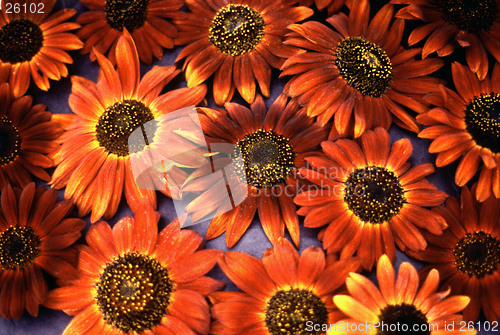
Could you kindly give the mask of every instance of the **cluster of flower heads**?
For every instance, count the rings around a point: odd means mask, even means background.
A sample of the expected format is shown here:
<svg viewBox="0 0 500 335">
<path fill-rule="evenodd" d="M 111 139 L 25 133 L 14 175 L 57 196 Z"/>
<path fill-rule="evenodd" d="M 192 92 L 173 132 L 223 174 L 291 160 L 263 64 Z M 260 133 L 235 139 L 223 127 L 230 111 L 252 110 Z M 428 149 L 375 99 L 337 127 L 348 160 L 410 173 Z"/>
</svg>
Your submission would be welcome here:
<svg viewBox="0 0 500 335">
<path fill-rule="evenodd" d="M 475 334 L 472 324 L 483 314 L 492 326 L 500 320 L 500 156 L 500 4 L 497 0 L 392 0 L 374 12 L 369 0 L 81 0 L 86 10 L 72 22 L 76 9 L 53 10 L 56 0 L 1 1 L 0 32 L 0 316 L 18 320 L 25 311 L 37 317 L 39 304 L 74 316 L 63 334 L 124 334 L 151 335 L 232 334 L 285 335 L 355 333 L 385 335 L 415 331 L 419 334 Z M 224 234 L 227 248 L 235 246 L 248 229 L 256 213 L 265 234 L 273 246 L 260 259 L 242 252 L 205 249 L 201 234 L 182 228 L 185 215 L 159 230 L 158 197 L 182 198 L 185 191 L 196 195 L 184 208 L 195 222 L 215 212 L 206 232 L 206 241 Z M 135 179 L 131 160 L 153 145 L 164 152 L 174 137 L 178 153 L 197 147 L 199 139 L 188 131 L 180 131 L 182 124 L 155 121 L 171 112 L 195 105 L 206 144 L 230 144 L 232 149 L 179 157 L 159 174 Z M 26 94 L 32 80 L 39 90 L 50 90 L 49 81 L 67 77 L 73 50 L 80 50 L 100 67 L 98 81 L 71 76 L 70 114 L 52 114 Z M 391 142 L 388 130 L 393 125 L 429 140 L 428 152 L 437 153 L 436 162 L 411 165 L 413 145 L 407 137 Z M 461 199 L 447 196 L 427 179 L 436 168 L 456 162 L 455 182 Z M 154 66 L 141 77 L 141 62 L 150 65 L 175 46 L 181 50 L 172 66 Z M 302 226 L 317 229 L 322 248 L 309 246 L 299 254 Z M 411 257 L 428 263 L 418 272 L 410 263 L 402 263 L 395 275 L 396 247 Z M 226 285 L 209 274 L 216 264 L 240 292 L 221 291 Z M 113 227 L 100 219 L 113 220 L 124 198 L 135 216 L 122 217 Z M 268 108 L 263 97 L 271 98 L 271 84 L 278 76 L 287 83 Z M 128 139 L 137 128 L 154 141 L 132 148 Z M 235 188 L 213 173 L 233 163 Z M 182 72 L 188 86 L 166 91 L 164 87 Z M 154 186 L 172 181 L 182 186 L 174 192 L 166 186 L 157 194 Z M 360 272 L 376 269 L 378 287 Z M 227 209 L 224 203 L 227 192 L 240 202 Z M 464 50 L 465 63 L 444 61 Z M 411 32 L 404 28 L 408 21 L 420 21 Z M 89 216 L 90 227 L 72 211 L 75 206 L 79 217 Z M 441 75 L 445 70 L 452 74 L 450 84 Z M 64 201 L 56 201 L 59 189 L 64 189 Z M 35 186 L 34 177 L 51 187 Z M 86 244 L 75 244 L 83 233 Z M 245 104 L 232 101 L 240 96 Z M 49 291 L 52 281 L 59 287 Z"/>
</svg>

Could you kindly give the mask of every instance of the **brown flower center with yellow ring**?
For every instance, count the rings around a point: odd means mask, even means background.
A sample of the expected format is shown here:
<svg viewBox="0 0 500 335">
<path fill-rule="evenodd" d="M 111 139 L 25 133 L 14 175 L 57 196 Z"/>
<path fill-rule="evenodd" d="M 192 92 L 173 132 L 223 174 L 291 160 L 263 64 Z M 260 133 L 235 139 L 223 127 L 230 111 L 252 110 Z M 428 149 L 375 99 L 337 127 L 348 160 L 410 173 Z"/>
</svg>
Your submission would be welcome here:
<svg viewBox="0 0 500 335">
<path fill-rule="evenodd" d="M 490 274 L 494 272 L 500 263 L 500 242 L 490 234 L 488 234 L 482 231 L 477 231 L 473 233 L 468 233 L 457 243 L 453 252 L 455 257 L 455 265 L 457 269 L 471 277 L 483 278 L 486 274 Z"/>
<path fill-rule="evenodd" d="M 23 270 L 29 267 L 36 259 L 40 255 L 41 249 L 40 250 L 41 241 L 40 237 L 36 234 L 32 228 L 28 226 L 11 226 L 0 234 L 0 265 L 3 270 Z"/>
<path fill-rule="evenodd" d="M 269 301 L 267 306 L 265 322 L 269 332 L 273 335 L 318 335 L 323 333 L 320 331 L 306 331 L 311 322 L 314 324 L 326 324 L 328 321 L 328 312 L 325 304 L 320 297 L 308 290 L 294 289 L 285 291 L 281 290 L 275 293 Z"/>
<path fill-rule="evenodd" d="M 155 259 L 135 252 L 130 252 L 118 257 L 111 263 L 107 264 L 95 287 L 97 292 L 96 298 L 98 307 L 106 323 L 126 334 L 134 332 L 138 333 L 151 329 L 160 323 L 162 319 L 167 313 L 171 294 L 174 290 L 174 284 L 169 275 L 168 270 Z"/>
<path fill-rule="evenodd" d="M 377 329 L 376 335 L 404 335 L 408 334 L 423 335 L 428 335 L 432 332 L 426 316 L 413 305 L 403 303 L 398 305 L 388 305 L 383 309 L 381 311 L 379 317 L 379 325 Z"/>
<path fill-rule="evenodd" d="M 3 116 L 0 120 L 0 166 L 7 164 L 15 160 L 19 153 L 21 149 L 21 145 L 22 141 L 18 130 L 6 116 Z"/>
<path fill-rule="evenodd" d="M 500 153 L 500 94 L 496 93 L 492 93 L 479 96 L 470 101 L 465 110 L 464 120 L 466 124 L 466 130 L 472 137 L 476 143 L 482 147 L 490 149 L 494 153 Z"/>
<path fill-rule="evenodd" d="M 104 4 L 104 13 L 109 26 L 121 32 L 125 28 L 131 33 L 136 29 L 142 27 L 146 21 L 148 5 L 149 0 L 106 0 Z"/>
<path fill-rule="evenodd" d="M 390 59 L 380 47 L 368 41 L 361 37 L 348 37 L 340 41 L 335 52 L 335 64 L 339 70 L 342 77 L 353 87 L 359 91 L 363 95 L 368 95 L 374 97 L 380 97 L 388 91 L 392 84 L 393 80 L 393 74 L 392 65 Z"/>
<path fill-rule="evenodd" d="M 157 122 L 148 122 L 155 119 L 150 109 L 141 102 L 134 100 L 125 100 L 116 103 L 106 109 L 106 110 L 101 116 L 96 126 L 96 138 L 100 145 L 106 149 L 108 153 L 115 154 L 119 156 L 126 156 L 130 153 L 141 151 L 145 147 L 148 142 L 148 138 L 152 138 L 155 134 Z M 144 135 L 144 142 L 137 142 L 129 143 L 130 134 L 140 127 Z"/>
<path fill-rule="evenodd" d="M 220 9 L 212 21 L 209 30 L 209 40 L 219 51 L 232 56 L 238 56 L 251 51 L 258 45 L 264 35 L 265 29 L 265 23 L 264 19 L 258 11 L 246 5 L 234 4 L 230 4 Z"/>
<path fill-rule="evenodd" d="M 488 31 L 495 21 L 498 15 L 498 8 L 496 0 L 438 0 L 436 5 L 438 10 L 442 13 L 442 19 L 462 30 L 472 34 L 478 34 L 483 31 Z"/>
<path fill-rule="evenodd" d="M 272 187 L 285 182 L 288 177 L 294 168 L 295 153 L 288 139 L 271 131 L 259 130 L 247 135 L 238 142 L 233 155 L 237 157 L 241 155 L 243 162 L 235 161 L 234 165 L 238 176 L 246 178 L 246 183 L 257 188 L 261 188 Z"/>
<path fill-rule="evenodd" d="M 399 213 L 405 201 L 404 195 L 404 191 L 397 176 L 393 172 L 381 167 L 374 166 L 356 169 L 348 178 L 345 183 L 345 189 L 344 200 L 348 205 L 349 209 L 363 221 L 375 224 L 379 224 L 387 221 L 395 215 Z"/>
<path fill-rule="evenodd" d="M 39 26 L 31 21 L 23 18 L 13 20 L 4 25 L 0 30 L 0 60 L 5 63 L 15 64 L 32 60 L 35 55 L 39 52 L 43 45 L 44 38 L 43 33 Z"/>
</svg>

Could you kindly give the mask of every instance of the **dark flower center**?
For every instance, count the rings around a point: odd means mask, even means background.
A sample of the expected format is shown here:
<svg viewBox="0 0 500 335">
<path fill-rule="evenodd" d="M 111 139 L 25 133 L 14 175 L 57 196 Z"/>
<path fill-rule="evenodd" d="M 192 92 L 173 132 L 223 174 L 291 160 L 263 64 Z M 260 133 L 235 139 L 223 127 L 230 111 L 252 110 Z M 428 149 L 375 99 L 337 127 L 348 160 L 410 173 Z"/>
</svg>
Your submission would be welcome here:
<svg viewBox="0 0 500 335">
<path fill-rule="evenodd" d="M 241 155 L 243 159 L 244 163 L 235 162 L 235 170 L 238 175 L 246 178 L 246 182 L 250 185 L 259 188 L 272 187 L 284 182 L 294 168 L 295 153 L 288 139 L 271 131 L 259 130 L 247 135 L 237 143 L 234 155 L 237 156 Z"/>
<path fill-rule="evenodd" d="M 170 301 L 170 297 L 175 285 L 169 276 L 168 270 L 153 258 L 135 252 L 131 252 L 118 257 L 113 262 L 108 264 L 95 287 L 97 292 L 97 304 L 105 322 L 126 334 L 134 332 L 138 333 L 152 328 L 159 324 L 166 314 Z"/>
<path fill-rule="evenodd" d="M 336 57 L 335 64 L 338 68 L 342 77 L 353 87 L 360 91 L 364 95 L 368 95 L 374 97 L 380 97 L 387 92 L 391 86 L 393 81 L 393 74 L 392 65 L 390 59 L 380 47 L 360 37 L 348 37 L 339 42 L 336 51 Z"/>
<path fill-rule="evenodd" d="M 494 273 L 500 263 L 500 242 L 491 235 L 481 231 L 477 231 L 473 233 L 468 233 L 457 243 L 453 252 L 455 257 L 455 264 L 458 269 L 471 277 L 474 276 L 481 278 L 488 274 Z"/>
<path fill-rule="evenodd" d="M 109 26 L 121 32 L 125 28 L 131 33 L 136 29 L 142 27 L 146 20 L 149 0 L 106 0 L 104 8 L 105 16 Z"/>
<path fill-rule="evenodd" d="M 43 33 L 39 26 L 31 21 L 26 19 L 17 19 L 9 22 L 0 28 L 0 60 L 5 63 L 9 63 L 14 64 L 29 61 L 39 52 L 43 45 L 44 38 Z"/>
<path fill-rule="evenodd" d="M 149 108 L 141 102 L 134 100 L 125 100 L 116 103 L 106 109 L 100 118 L 96 127 L 96 138 L 101 146 L 105 148 L 108 152 L 120 156 L 126 156 L 130 153 L 141 151 L 148 144 L 146 134 L 150 137 L 155 133 L 157 122 L 148 122 L 155 119 Z M 129 145 L 129 138 L 130 134 L 140 127 L 144 135 L 145 142 L 134 141 Z"/>
<path fill-rule="evenodd" d="M 21 149 L 21 145 L 22 141 L 18 130 L 6 116 L 3 116 L 0 120 L 0 166 L 7 164 L 13 161 L 18 155 Z"/>
<path fill-rule="evenodd" d="M 487 31 L 492 26 L 496 19 L 498 14 L 498 8 L 496 0 L 437 0 L 437 9 L 442 13 L 442 19 L 456 26 L 461 30 L 465 31 L 472 34 L 478 34 L 483 31 Z"/>
<path fill-rule="evenodd" d="M 475 142 L 482 147 L 490 149 L 494 153 L 500 153 L 500 94 L 496 93 L 492 93 L 490 94 L 484 94 L 478 97 L 476 97 L 467 105 L 464 118 L 467 132 L 471 135 Z"/>
<path fill-rule="evenodd" d="M 306 331 L 309 320 L 315 324 L 326 324 L 328 320 L 328 313 L 325 303 L 316 295 L 308 290 L 292 289 L 287 291 L 279 291 L 269 300 L 267 308 L 265 322 L 269 332 L 273 335 L 318 335 L 322 333 L 321 331 Z"/>
<path fill-rule="evenodd" d="M 378 224 L 387 221 L 395 215 L 399 213 L 405 201 L 403 188 L 394 173 L 384 168 L 376 166 L 356 169 L 348 178 L 346 182 L 344 201 L 348 204 L 349 209 L 363 221 Z"/>
<path fill-rule="evenodd" d="M 209 30 L 209 40 L 219 51 L 232 56 L 238 56 L 253 50 L 261 40 L 264 35 L 265 29 L 265 21 L 259 12 L 246 5 L 233 4 L 229 4 L 218 11 L 211 24 Z"/>
<path fill-rule="evenodd" d="M 378 317 L 380 325 L 378 326 L 376 335 L 405 335 L 410 333 L 416 335 L 428 335 L 431 333 L 430 328 L 425 315 L 413 305 L 403 303 L 398 305 L 388 305 L 383 309 Z"/>
<path fill-rule="evenodd" d="M 0 265 L 3 270 L 23 270 L 29 267 L 36 259 L 40 254 L 41 239 L 34 231 L 31 227 L 27 226 L 22 227 L 18 226 L 11 226 L 0 234 Z"/>
</svg>

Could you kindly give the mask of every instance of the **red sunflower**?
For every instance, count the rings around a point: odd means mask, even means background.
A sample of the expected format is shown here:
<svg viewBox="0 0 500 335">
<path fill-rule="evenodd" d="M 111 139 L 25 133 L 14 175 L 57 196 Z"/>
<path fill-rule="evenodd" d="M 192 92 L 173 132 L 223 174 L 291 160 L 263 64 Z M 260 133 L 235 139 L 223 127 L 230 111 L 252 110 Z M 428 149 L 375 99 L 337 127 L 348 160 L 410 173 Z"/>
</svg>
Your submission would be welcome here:
<svg viewBox="0 0 500 335">
<path fill-rule="evenodd" d="M 284 45 L 282 41 L 288 25 L 305 19 L 314 13 L 311 9 L 304 7 L 292 7 L 298 0 L 277 1 L 271 0 L 256 1 L 244 0 L 240 1 L 226 0 L 221 1 L 207 0 L 187 0 L 186 5 L 191 12 L 186 20 L 179 20 L 175 22 L 179 27 L 179 38 L 175 40 L 177 45 L 187 45 L 177 57 L 177 61 L 186 58 L 183 67 L 186 76 L 188 87 L 193 87 L 203 82 L 214 74 L 213 92 L 215 101 L 219 106 L 231 100 L 235 88 L 248 103 L 252 103 L 256 95 L 256 80 L 264 97 L 270 97 L 271 67 L 280 69 L 285 59 L 301 52 L 300 48 Z"/>
<path fill-rule="evenodd" d="M 57 149 L 59 145 L 56 141 L 64 130 L 55 122 L 51 121 L 52 114 L 45 110 L 45 106 L 41 104 L 32 106 L 32 99 L 29 95 L 13 100 L 9 84 L 4 83 L 0 88 L 0 190 L 8 184 L 25 187 L 32 181 L 31 174 L 45 181 L 49 181 L 50 177 L 44 169 L 54 167 L 54 162 L 46 155 Z"/>
<path fill-rule="evenodd" d="M 140 80 L 139 58 L 132 37 L 126 33 L 117 42 L 117 69 L 115 70 L 110 61 L 100 54 L 96 53 L 102 71 L 97 84 L 81 77 L 72 77 L 73 88 L 68 103 L 76 116 L 64 135 L 64 142 L 53 158 L 58 165 L 50 182 L 51 186 L 58 189 L 65 187 L 65 198 L 75 202 L 82 217 L 92 210 L 91 223 L 104 216 L 109 219 L 115 214 L 123 192 L 130 207 L 135 213 L 140 199 L 145 198 L 156 208 L 156 196 L 154 188 L 140 189 L 134 179 L 130 161 L 130 155 L 142 152 L 145 146 L 134 148 L 129 148 L 128 140 L 131 133 L 148 123 L 146 130 L 154 135 L 149 136 L 159 145 L 162 134 L 171 132 L 167 122 L 150 123 L 155 119 L 170 112 L 199 103 L 205 97 L 206 89 L 204 85 L 193 88 L 182 88 L 159 95 L 164 86 L 179 72 L 173 67 L 154 67 Z M 179 178 L 183 177 L 179 171 Z"/>
<path fill-rule="evenodd" d="M 5 319 L 13 318 L 18 321 L 25 309 L 33 316 L 37 316 L 39 305 L 45 301 L 48 290 L 48 286 L 43 271 L 59 279 L 68 280 L 76 278 L 77 274 L 73 266 L 76 262 L 76 252 L 68 248 L 81 236 L 80 231 L 85 227 L 85 223 L 82 219 L 65 218 L 74 206 L 70 201 L 63 201 L 56 204 L 57 194 L 56 190 L 46 190 L 42 187 L 35 188 L 35 183 L 31 183 L 22 190 L 18 188 L 12 189 L 9 184 L 3 188 L 1 194 L 0 228 L 0 315 Z"/>
<path fill-rule="evenodd" d="M 27 91 L 31 77 L 39 88 L 46 91 L 50 88 L 49 79 L 57 80 L 68 75 L 67 69 L 64 63 L 72 64 L 72 59 L 64 50 L 78 50 L 84 45 L 76 36 L 67 32 L 80 28 L 79 24 L 68 22 L 64 22 L 76 14 L 75 9 L 65 9 L 50 15 L 57 0 L 29 0 L 13 1 L 2 1 L 2 9 L 0 13 L 0 83 L 4 77 L 8 79 L 15 97 L 21 97 Z"/>
<path fill-rule="evenodd" d="M 138 50 L 140 60 L 147 64 L 152 64 L 153 56 L 158 59 L 163 59 L 163 48 L 173 49 L 174 45 L 173 39 L 177 36 L 177 28 L 166 19 L 183 18 L 185 14 L 179 10 L 183 5 L 183 0 L 83 0 L 79 2 L 91 10 L 84 13 L 77 18 L 77 22 L 83 26 L 76 35 L 84 41 L 84 46 L 81 52 L 85 54 L 91 52 L 90 57 L 93 62 L 96 58 L 92 48 L 103 55 L 109 50 L 109 58 L 113 64 L 116 59 L 116 47 L 119 39 L 125 29 L 131 34 Z"/>
<path fill-rule="evenodd" d="M 339 293 L 348 274 L 360 270 L 359 261 L 353 257 L 338 261 L 330 256 L 325 257 L 324 251 L 317 247 L 310 247 L 304 250 L 300 257 L 289 241 L 280 238 L 273 249 L 268 249 L 261 260 L 241 252 L 228 252 L 218 261 L 225 274 L 244 292 L 216 292 L 208 295 L 213 305 L 211 309 L 214 320 L 209 331 L 216 335 L 242 335 L 246 334 L 265 335 L 296 334 L 325 334 L 325 332 L 312 332 L 307 329 L 313 325 L 327 325 L 337 321 L 345 316 L 335 308 L 332 301 L 333 295 Z"/>
<path fill-rule="evenodd" d="M 489 321 L 497 321 L 500 317 L 500 302 L 498 298 L 500 294 L 500 200 L 490 196 L 484 203 L 478 203 L 467 188 L 463 186 L 460 200 L 450 197 L 446 202 L 446 207 L 440 206 L 432 209 L 446 220 L 448 227 L 441 236 L 431 236 L 424 232 L 430 245 L 423 251 L 417 252 L 407 251 L 412 257 L 430 263 L 421 270 L 423 276 L 435 267 L 441 275 L 441 288 L 446 289 L 451 288 L 452 294 L 463 294 L 472 298 L 469 306 L 465 309 L 463 314 L 466 321 L 477 321 L 481 309 Z"/>
<path fill-rule="evenodd" d="M 285 44 L 305 48 L 307 52 L 290 57 L 281 68 L 283 75 L 294 75 L 285 86 L 285 92 L 291 96 L 296 97 L 302 106 L 307 106 L 307 114 L 311 117 L 318 116 L 318 121 L 324 126 L 333 116 L 335 128 L 342 137 L 352 135 L 357 138 L 367 129 L 372 129 L 379 126 L 388 129 L 393 121 L 401 127 L 417 133 L 420 129 L 412 116 L 408 113 L 407 108 L 419 113 L 428 111 L 422 96 L 444 81 L 426 75 L 438 70 L 444 63 L 438 59 L 415 60 L 415 55 L 419 53 L 419 49 L 405 50 L 400 44 L 404 27 L 404 20 L 398 19 L 391 24 L 393 13 L 393 6 L 389 4 L 383 7 L 370 22 L 370 5 L 368 0 L 360 0 L 351 6 L 349 17 L 342 13 L 336 14 L 327 19 L 335 31 L 318 22 L 312 21 L 300 25 L 295 24 L 288 27 L 294 32 L 287 34 Z"/>
<path fill-rule="evenodd" d="M 232 195 L 235 199 L 239 197 L 239 192 L 249 191 L 242 202 L 231 210 L 214 218 L 207 231 L 206 239 L 212 239 L 226 232 L 226 242 L 229 248 L 236 243 L 248 228 L 257 210 L 264 231 L 272 244 L 282 237 L 286 226 L 296 246 L 300 246 L 300 235 L 298 219 L 292 198 L 302 186 L 304 181 L 297 172 L 297 168 L 305 166 L 304 157 L 312 154 L 326 137 L 326 131 L 305 114 L 294 99 L 289 102 L 285 95 L 280 95 L 266 113 L 266 108 L 263 100 L 259 94 L 249 109 L 235 103 L 225 103 L 228 115 L 222 110 L 199 108 L 205 114 L 199 114 L 204 133 L 208 135 L 206 142 L 213 146 L 217 143 L 232 143 L 231 150 L 214 161 L 214 166 L 220 165 L 235 153 L 241 154 L 242 164 L 237 164 L 232 178 L 236 180 L 234 189 L 238 190 Z M 196 190 L 203 193 L 187 205 L 185 211 L 192 214 L 195 221 L 216 210 L 220 213 L 223 207 L 221 196 L 227 194 L 226 184 L 216 174 L 212 174 L 212 166 L 208 165 L 197 170 L 187 179 L 187 183 L 183 190 L 188 191 Z"/>
<path fill-rule="evenodd" d="M 431 53 L 436 52 L 440 58 L 452 54 L 458 44 L 465 48 L 466 58 L 469 67 L 481 80 L 487 76 L 489 66 L 488 59 L 488 51 L 498 61 L 500 61 L 500 0 L 477 0 L 472 1 L 462 0 L 422 0 L 417 2 L 410 0 L 392 0 L 391 3 L 409 5 L 397 12 L 396 17 L 411 20 L 419 20 L 426 23 L 414 29 L 408 40 L 409 45 L 416 44 L 428 36 L 422 51 L 422 57 L 426 58 Z"/>
<path fill-rule="evenodd" d="M 377 269 L 378 288 L 368 279 L 356 273 L 350 274 L 346 281 L 350 295 L 335 295 L 334 300 L 335 305 L 350 318 L 331 326 L 328 335 L 354 334 L 377 335 L 404 334 L 410 333 L 436 335 L 444 334 L 453 335 L 476 335 L 476 330 L 463 327 L 462 317 L 459 313 L 468 305 L 470 298 L 466 296 L 458 295 L 449 296 L 450 291 L 437 292 L 440 275 L 437 270 L 433 269 L 419 286 L 419 277 L 414 267 L 409 263 L 405 262 L 400 265 L 397 280 L 391 262 L 384 254 L 378 262 Z"/>
<path fill-rule="evenodd" d="M 49 308 L 60 309 L 71 315 L 75 316 L 62 335 L 87 334 L 121 335 L 125 334 L 152 335 L 208 334 L 210 319 L 209 307 L 205 299 L 206 295 L 223 288 L 224 284 L 205 275 L 215 264 L 222 251 L 216 250 L 199 250 L 203 243 L 202 237 L 192 230 L 180 230 L 180 223 L 176 220 L 158 233 L 157 223 L 160 218 L 147 201 L 143 201 L 141 209 L 134 218 L 129 216 L 118 221 L 113 228 L 102 220 L 91 226 L 86 236 L 88 246 L 80 245 L 78 271 L 80 275 L 78 280 L 68 281 L 66 286 L 50 291 L 44 305 Z"/>
<path fill-rule="evenodd" d="M 424 228 L 434 234 L 441 234 L 446 225 L 443 218 L 424 207 L 441 205 L 447 196 L 424 178 L 435 171 L 431 163 L 421 164 L 412 168 L 407 161 L 412 152 L 412 145 L 408 139 L 401 139 L 395 142 L 391 149 L 389 134 L 382 128 L 376 128 L 375 131 L 368 131 L 360 137 L 361 147 L 354 141 L 347 139 L 323 142 L 321 146 L 325 155 L 305 158 L 313 169 L 300 169 L 300 174 L 319 187 L 297 195 L 294 200 L 296 204 L 303 206 L 297 213 L 305 215 L 304 226 L 312 228 L 328 225 L 318 234 L 324 248 L 331 252 L 341 252 L 341 258 L 348 257 L 354 254 L 361 258 L 363 267 L 369 270 L 383 254 L 387 254 L 391 261 L 395 261 L 395 243 L 403 250 L 423 250 L 427 244 L 425 239 L 416 227 Z"/>
<path fill-rule="evenodd" d="M 473 73 L 470 69 L 458 63 L 452 63 L 452 75 L 456 92 L 446 87 L 441 87 L 427 95 L 425 99 L 436 107 L 417 117 L 417 121 L 424 125 L 430 125 L 417 136 L 424 138 L 434 139 L 429 148 L 429 152 L 438 154 L 436 161 L 438 167 L 446 165 L 460 158 L 460 162 L 455 174 L 455 183 L 459 186 L 463 186 L 472 179 L 479 169 L 481 170 L 475 197 L 480 201 L 484 201 L 493 193 L 495 197 L 500 198 L 500 69 L 500 64 L 496 63 L 490 76 L 481 81 Z"/>
</svg>

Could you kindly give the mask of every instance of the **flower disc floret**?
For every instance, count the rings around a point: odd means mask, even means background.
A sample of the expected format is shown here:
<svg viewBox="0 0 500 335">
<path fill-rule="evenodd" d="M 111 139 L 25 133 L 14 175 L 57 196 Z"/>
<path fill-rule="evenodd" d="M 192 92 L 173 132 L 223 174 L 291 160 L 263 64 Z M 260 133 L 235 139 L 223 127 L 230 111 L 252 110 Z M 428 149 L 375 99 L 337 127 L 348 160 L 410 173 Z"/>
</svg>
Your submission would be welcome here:
<svg viewBox="0 0 500 335">
<path fill-rule="evenodd" d="M 484 31 L 488 31 L 495 21 L 498 15 L 498 6 L 496 0 L 437 0 L 437 9 L 442 13 L 442 19 L 456 26 L 460 29 L 472 34 L 478 34 Z"/>
<path fill-rule="evenodd" d="M 368 95 L 372 97 L 379 97 L 383 95 L 390 89 L 393 79 L 393 74 L 391 61 L 385 52 L 377 45 L 368 41 L 361 37 L 347 37 L 340 41 L 335 52 L 335 64 L 338 68 L 343 78 L 352 86 L 364 95 Z"/>
<path fill-rule="evenodd" d="M 237 143 L 234 155 L 237 156 L 241 155 L 243 162 L 235 162 L 236 172 L 240 177 L 245 177 L 248 184 L 255 187 L 260 188 L 272 187 L 284 182 L 294 168 L 295 153 L 288 139 L 272 131 L 268 131 L 260 129 L 247 135 Z"/>
<path fill-rule="evenodd" d="M 42 31 L 38 25 L 27 19 L 21 18 L 9 22 L 0 29 L 0 60 L 5 63 L 15 64 L 31 60 L 40 50 L 42 48 L 44 39 Z"/>
<path fill-rule="evenodd" d="M 123 28 L 127 29 L 131 34 L 136 29 L 142 27 L 146 21 L 148 5 L 149 0 L 106 0 L 104 7 L 104 13 L 109 26 L 119 31 L 123 31 Z"/>
<path fill-rule="evenodd" d="M 118 257 L 104 269 L 96 286 L 97 296 L 97 304 L 106 322 L 126 334 L 133 332 L 138 332 L 149 330 L 160 323 L 162 319 L 166 314 L 170 301 L 170 296 L 174 289 L 174 284 L 169 276 L 168 270 L 153 258 L 133 252 Z"/>
<path fill-rule="evenodd" d="M 481 146 L 489 149 L 494 153 L 500 153 L 500 93 L 492 93 L 490 94 L 483 94 L 471 100 L 465 110 L 465 114 L 464 118 L 467 132 L 471 135 L 476 143 Z"/>
<path fill-rule="evenodd" d="M 22 227 L 18 226 L 11 226 L 0 234 L 0 265 L 3 270 L 19 270 L 21 271 L 29 267 L 37 258 L 40 254 L 41 239 L 34 231 L 31 227 L 27 226 Z"/>
<path fill-rule="evenodd" d="M 145 134 L 154 134 L 155 127 L 155 123 L 147 123 L 155 118 L 150 109 L 141 102 L 134 100 L 125 100 L 117 102 L 108 108 L 100 117 L 99 121 L 96 125 L 96 138 L 100 145 L 106 149 L 108 153 L 115 154 L 119 156 L 126 156 L 130 153 L 140 151 L 143 147 L 137 147 L 129 148 L 128 140 L 131 133 L 140 127 Z M 147 127 L 152 127 L 152 129 L 144 129 Z"/>
<path fill-rule="evenodd" d="M 219 51 L 232 56 L 238 56 L 251 51 L 258 45 L 264 35 L 265 29 L 265 23 L 264 19 L 258 11 L 246 5 L 234 4 L 229 4 L 218 11 L 211 24 L 209 30 L 209 40 Z"/>
<path fill-rule="evenodd" d="M 374 166 L 356 169 L 349 177 L 345 183 L 346 184 L 344 200 L 348 205 L 350 210 L 359 217 L 362 221 L 371 223 L 378 224 L 388 221 L 395 215 L 399 213 L 405 201 L 403 188 L 400 183 L 398 178 L 393 172 L 381 167 Z"/>
</svg>

